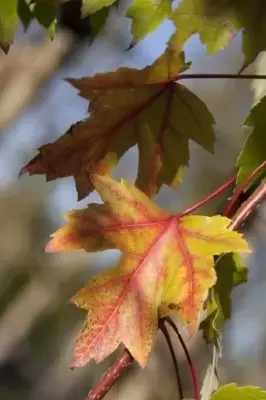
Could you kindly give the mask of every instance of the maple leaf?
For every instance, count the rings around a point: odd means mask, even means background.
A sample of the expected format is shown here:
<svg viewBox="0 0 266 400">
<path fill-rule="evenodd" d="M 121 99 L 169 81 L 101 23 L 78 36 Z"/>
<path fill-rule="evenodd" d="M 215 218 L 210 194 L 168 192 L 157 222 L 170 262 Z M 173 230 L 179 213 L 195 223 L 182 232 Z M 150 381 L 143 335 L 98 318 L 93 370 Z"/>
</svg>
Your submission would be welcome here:
<svg viewBox="0 0 266 400">
<path fill-rule="evenodd" d="M 176 46 L 177 36 L 173 35 L 164 53 L 151 65 L 141 70 L 126 68 L 120 68 L 116 71 L 102 74 L 97 74 L 92 78 L 68 79 L 71 84 L 80 90 L 80 96 L 90 100 L 89 109 L 90 114 L 89 118 L 72 126 L 69 131 L 55 142 L 41 147 L 38 154 L 22 171 L 32 174 L 45 173 L 48 180 L 68 176 L 74 176 L 78 193 L 78 198 L 82 199 L 93 189 L 90 180 L 90 172 L 99 174 L 99 163 L 103 173 L 109 173 L 116 163 L 130 147 L 138 144 L 140 148 L 140 158 L 137 184 L 139 184 L 142 190 L 151 196 L 157 192 L 163 183 L 175 187 L 178 181 L 180 167 L 189 163 L 189 139 L 193 140 L 209 151 L 213 151 L 214 139 L 214 119 L 203 102 L 185 87 L 175 82 L 179 73 L 185 70 L 188 66 L 184 60 L 184 55 Z M 153 149 L 148 148 L 143 150 L 143 140 L 147 142 L 146 135 L 150 137 L 149 141 Z M 114 154 L 111 162 L 107 161 L 110 157 L 110 153 Z"/>
<path fill-rule="evenodd" d="M 219 330 L 226 320 L 227 320 L 231 317 L 232 307 L 230 295 L 233 288 L 247 281 L 248 269 L 242 264 L 240 255 L 236 253 L 229 254 L 225 254 L 218 259 L 215 265 L 215 269 L 217 277 L 216 284 L 211 288 L 206 304 L 208 315 L 206 319 L 202 321 L 200 327 L 203 331 L 203 336 L 207 342 L 216 342 L 219 337 Z"/>
<path fill-rule="evenodd" d="M 131 30 L 133 37 L 134 44 L 137 44 L 141 40 L 148 34 L 152 32 L 167 18 L 171 15 L 172 11 L 172 0 L 150 0 L 146 1 L 140 0 L 134 0 L 130 7 L 128 9 L 126 15 L 127 17 L 132 19 L 132 25 Z"/>
<path fill-rule="evenodd" d="M 226 400 L 230 399 L 239 400 L 266 400 L 266 391 L 265 391 L 258 387 L 250 386 L 236 387 L 238 386 L 234 383 L 230 383 L 218 389 L 216 393 L 215 393 L 211 396 L 210 400 Z"/>
<path fill-rule="evenodd" d="M 77 211 L 71 214 L 70 224 L 55 234 L 47 247 L 48 251 L 62 251 L 82 247 L 89 251 L 111 248 L 117 248 L 123 252 L 120 264 L 114 268 L 98 275 L 80 292 L 72 300 L 76 305 L 88 310 L 88 319 L 84 329 L 79 338 L 75 358 L 74 365 L 80 366 L 92 358 L 99 362 L 106 357 L 122 342 L 129 350 L 140 365 L 144 366 L 151 347 L 152 337 L 157 328 L 158 313 L 163 316 L 176 312 L 183 321 L 193 327 L 207 290 L 216 282 L 213 255 L 225 252 L 238 251 L 249 251 L 248 246 L 240 234 L 229 230 L 230 219 L 219 216 L 212 217 L 190 216 L 179 217 L 162 210 L 135 186 L 124 181 L 119 183 L 109 177 L 95 175 L 91 177 L 96 189 L 101 196 L 105 204 L 96 206 L 90 204 L 87 210 Z"/>
<path fill-rule="evenodd" d="M 263 163 L 266 159 L 266 137 L 265 133 L 266 127 L 266 95 L 252 108 L 244 124 L 245 125 L 253 128 L 251 132 L 245 142 L 242 150 L 238 158 L 237 164 L 239 168 L 237 176 L 237 185 L 241 185 L 258 166 Z M 254 180 L 258 178 L 259 174 L 257 174 L 247 187 L 248 189 L 254 182 Z M 263 172 L 261 170 L 261 175 Z"/>
<path fill-rule="evenodd" d="M 104 234 L 104 230 L 109 226 L 115 225 L 116 221 L 110 211 L 109 207 L 105 205 L 91 203 L 87 209 L 71 211 L 65 214 L 65 218 L 68 222 L 68 225 L 60 229 L 52 235 L 52 240 L 47 245 L 45 251 L 50 252 L 72 251 L 74 250 L 83 249 L 89 252 L 96 252 L 114 248 L 114 247 L 109 239 L 108 241 Z"/>
<path fill-rule="evenodd" d="M 242 47 L 245 58 L 244 65 L 242 69 L 255 60 L 260 51 L 266 50 L 265 42 L 266 34 L 266 4 L 264 0 L 255 0 L 252 4 L 248 2 L 239 2 L 232 0 L 225 1 L 223 0 L 192 0 L 183 0 L 174 13 L 172 18 L 176 25 L 180 36 L 180 44 L 184 44 L 193 34 L 199 33 L 202 43 L 206 45 L 207 50 L 209 54 L 213 54 L 223 48 L 234 38 L 237 31 L 244 29 Z"/>
<path fill-rule="evenodd" d="M 144 368 L 152 345 L 153 337 L 157 329 L 160 289 L 163 285 L 163 265 L 159 255 L 160 247 L 163 252 L 163 244 L 156 249 L 158 262 L 151 262 L 151 255 L 142 260 L 133 256 L 122 257 L 120 264 L 114 268 L 100 274 L 91 280 L 86 287 L 79 291 L 69 302 L 88 311 L 88 316 L 84 328 L 78 337 L 72 367 L 81 367 L 92 358 L 97 362 L 101 362 L 115 350 L 121 342 L 129 349 L 132 355 L 139 364 Z"/>
</svg>

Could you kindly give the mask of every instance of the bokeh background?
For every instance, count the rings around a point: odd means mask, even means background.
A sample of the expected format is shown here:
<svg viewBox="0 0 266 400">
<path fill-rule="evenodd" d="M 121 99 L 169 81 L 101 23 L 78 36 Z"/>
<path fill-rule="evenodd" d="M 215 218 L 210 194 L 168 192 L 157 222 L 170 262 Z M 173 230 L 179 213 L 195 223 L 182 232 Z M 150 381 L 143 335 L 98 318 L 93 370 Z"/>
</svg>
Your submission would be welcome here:
<svg viewBox="0 0 266 400">
<path fill-rule="evenodd" d="M 120 7 L 110 13 L 107 24 L 92 44 L 85 24 L 79 38 L 70 31 L 66 31 L 62 23 L 53 42 L 49 41 L 39 26 L 32 24 L 27 34 L 20 27 L 16 40 L 8 55 L 0 54 L 0 277 L 0 400 L 82 400 L 116 355 L 99 365 L 92 363 L 79 370 L 71 371 L 69 367 L 76 336 L 83 324 L 84 313 L 66 302 L 94 273 L 113 264 L 120 255 L 115 250 L 97 254 L 87 254 L 81 250 L 72 253 L 51 255 L 43 253 L 43 248 L 49 239 L 49 235 L 64 224 L 63 213 L 71 209 L 83 208 L 90 202 L 101 201 L 95 193 L 78 203 L 73 178 L 67 178 L 46 184 L 44 176 L 17 178 L 21 167 L 36 154 L 36 149 L 43 144 L 54 140 L 65 132 L 71 124 L 87 116 L 87 104 L 63 78 L 80 77 L 115 69 L 119 66 L 143 67 L 153 62 L 163 51 L 173 28 L 169 20 L 132 50 L 125 51 L 130 42 L 129 29 L 130 23 L 123 15 L 129 1 L 120 1 Z M 185 171 L 184 181 L 176 191 L 164 187 L 157 197 L 158 203 L 169 210 L 181 209 L 200 199 L 232 175 L 236 158 L 247 132 L 240 127 L 249 109 L 264 93 L 264 81 L 201 80 L 183 82 L 206 102 L 217 121 L 217 139 L 215 157 L 192 143 L 190 169 Z M 233 318 L 223 329 L 223 359 L 220 366 L 220 381 L 259 385 L 266 388 L 266 306 L 266 206 L 262 205 L 245 228 L 245 234 L 254 250 L 254 254 L 244 258 L 249 270 L 249 282 L 235 290 L 233 296 Z M 146 369 L 142 370 L 136 366 L 132 367 L 105 398 L 114 399 L 166 400 L 178 397 L 174 371 L 165 343 L 158 337 Z M 193 61 L 191 72 L 219 73 L 237 72 L 242 64 L 240 33 L 228 47 L 213 57 L 208 57 L 196 34 L 186 45 L 187 57 Z M 211 352 L 199 337 L 186 342 L 202 379 L 212 356 Z M 137 150 L 133 148 L 121 161 L 114 174 L 118 178 L 123 176 L 130 180 L 134 179 L 136 172 Z M 175 340 L 186 394 L 191 395 L 190 376 L 181 350 Z M 263 54 L 247 71 L 266 73 L 266 58 Z M 201 212 L 212 214 L 222 206 L 224 197 L 204 207 Z"/>
</svg>

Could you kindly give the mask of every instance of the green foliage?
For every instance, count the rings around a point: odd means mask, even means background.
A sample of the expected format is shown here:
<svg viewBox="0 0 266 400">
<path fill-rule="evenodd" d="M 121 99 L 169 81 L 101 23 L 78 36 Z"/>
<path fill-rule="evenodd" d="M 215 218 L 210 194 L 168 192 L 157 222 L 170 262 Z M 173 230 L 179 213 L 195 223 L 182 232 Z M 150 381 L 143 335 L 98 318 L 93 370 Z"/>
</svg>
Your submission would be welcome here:
<svg viewBox="0 0 266 400">
<path fill-rule="evenodd" d="M 266 95 L 253 107 L 244 123 L 247 126 L 253 128 L 252 131 L 246 140 L 244 144 L 243 149 L 240 154 L 238 159 L 237 164 L 239 168 L 237 179 L 237 183 L 238 185 L 242 184 L 255 169 L 266 160 Z M 260 175 L 263 174 L 263 170 L 260 171 Z M 253 178 L 257 179 L 258 175 Z M 252 184 L 254 180 L 249 183 Z"/>
<path fill-rule="evenodd" d="M 0 46 L 6 53 L 9 49 L 9 45 L 13 42 L 16 31 L 18 25 L 17 4 L 17 0 L 0 0 Z"/>
<path fill-rule="evenodd" d="M 252 2 L 239 1 L 231 0 L 227 1 L 221 0 L 182 0 L 181 4 L 174 13 L 173 18 L 181 37 L 181 43 L 184 43 L 192 34 L 199 33 L 202 43 L 206 45 L 209 54 L 212 54 L 220 50 L 233 39 L 237 31 L 244 29 L 243 42 L 244 63 L 243 68 L 255 60 L 258 54 L 262 51 L 266 49 L 266 4 L 264 0 L 255 0 Z"/>
<path fill-rule="evenodd" d="M 237 387 L 236 383 L 232 383 L 222 387 L 212 396 L 210 400 L 262 400 L 266 400 L 266 391 L 264 391 L 260 388 L 251 386 Z"/>
<path fill-rule="evenodd" d="M 242 263 L 241 257 L 236 253 L 232 253 L 230 254 L 226 254 L 218 258 L 215 266 L 217 277 L 217 282 L 211 289 L 206 304 L 208 315 L 206 319 L 202 322 L 200 327 L 203 331 L 203 335 L 207 342 L 212 342 L 217 343 L 219 336 L 219 329 L 223 326 L 224 322 L 231 317 L 232 309 L 230 296 L 233 288 L 247 281 L 248 275 L 248 270 Z"/>
<path fill-rule="evenodd" d="M 108 7 L 112 5 L 117 1 L 115 0 L 92 0 L 94 1 L 88 0 L 83 0 L 82 4 L 81 13 L 82 17 L 85 17 L 98 11 L 104 8 Z"/>
<path fill-rule="evenodd" d="M 18 3 L 18 13 L 20 20 L 23 25 L 25 30 L 29 27 L 31 20 L 32 22 L 33 16 L 32 11 L 31 11 L 29 6 L 28 5 L 27 0 L 19 0 Z"/>
<path fill-rule="evenodd" d="M 141 40 L 148 34 L 152 32 L 160 25 L 162 21 L 170 16 L 172 12 L 172 0 L 150 0 L 146 1 L 140 0 L 134 0 L 130 7 L 128 8 L 126 16 L 133 19 L 132 25 L 132 29 L 133 41 L 136 44 Z"/>
<path fill-rule="evenodd" d="M 41 2 L 41 3 L 34 4 L 30 4 L 29 6 L 30 10 L 32 13 L 32 18 L 35 18 L 47 31 L 50 37 L 53 38 L 54 34 L 55 34 L 55 30 L 57 19 L 56 14 L 57 16 L 57 9 L 55 4 L 51 3 L 46 4 Z"/>
<path fill-rule="evenodd" d="M 193 35 L 197 33 L 200 35 L 201 42 L 206 45 L 207 50 L 209 54 L 213 54 L 223 48 L 233 38 L 235 25 L 237 27 L 237 21 L 228 6 L 227 9 L 225 2 L 220 0 L 214 2 L 210 0 L 182 0 L 181 3 L 173 14 L 172 18 L 177 28 L 179 34 L 180 42 L 182 45 Z"/>
<path fill-rule="evenodd" d="M 90 24 L 93 37 L 95 37 L 104 26 L 106 22 L 109 13 L 109 9 L 105 7 L 101 9 L 92 15 L 90 17 Z"/>
</svg>

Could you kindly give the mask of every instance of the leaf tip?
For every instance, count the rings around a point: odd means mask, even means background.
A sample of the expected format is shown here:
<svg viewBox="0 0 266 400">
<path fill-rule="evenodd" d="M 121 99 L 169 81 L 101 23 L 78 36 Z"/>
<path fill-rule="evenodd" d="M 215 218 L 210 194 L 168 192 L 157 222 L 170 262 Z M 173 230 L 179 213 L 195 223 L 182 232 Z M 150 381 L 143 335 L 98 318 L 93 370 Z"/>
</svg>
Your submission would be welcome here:
<svg viewBox="0 0 266 400">
<path fill-rule="evenodd" d="M 31 175 L 42 173 L 44 172 L 43 165 L 42 166 L 40 155 L 38 155 L 35 157 L 20 170 L 19 174 L 19 178 L 26 173 L 30 173 L 28 174 Z"/>
<path fill-rule="evenodd" d="M 58 252 L 58 249 L 54 242 L 54 239 L 51 239 L 44 247 L 44 252 L 49 253 L 54 253 Z"/>
<path fill-rule="evenodd" d="M 128 47 L 127 46 L 126 51 L 130 51 L 132 49 L 136 46 L 136 44 L 133 40 Z"/>
<path fill-rule="evenodd" d="M 1 43 L 0 46 L 2 50 L 5 54 L 6 55 L 7 55 L 10 48 L 10 45 L 9 44 Z"/>
</svg>

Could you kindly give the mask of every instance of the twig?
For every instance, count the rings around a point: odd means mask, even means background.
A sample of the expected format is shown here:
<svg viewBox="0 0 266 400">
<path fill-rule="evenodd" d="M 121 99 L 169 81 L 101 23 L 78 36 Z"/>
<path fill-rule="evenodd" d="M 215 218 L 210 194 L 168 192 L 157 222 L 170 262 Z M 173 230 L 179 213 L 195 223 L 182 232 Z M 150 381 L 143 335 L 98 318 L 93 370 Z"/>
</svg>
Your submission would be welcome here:
<svg viewBox="0 0 266 400">
<path fill-rule="evenodd" d="M 203 205 L 219 195 L 222 192 L 228 188 L 232 185 L 233 185 L 236 179 L 236 177 L 233 177 L 227 181 L 222 185 L 220 186 L 207 196 L 203 199 L 198 202 L 177 215 L 179 218 L 192 213 L 194 211 L 201 207 Z"/>
<path fill-rule="evenodd" d="M 128 366 L 131 365 L 134 360 L 132 356 L 126 348 L 123 353 L 105 373 L 97 384 L 91 391 L 88 395 L 85 400 L 99 400 L 103 398 L 110 389 L 117 381 Z"/>
<path fill-rule="evenodd" d="M 173 321 L 170 317 L 164 317 L 164 320 L 168 322 L 168 323 L 176 333 L 181 344 L 187 359 L 187 360 L 190 370 L 193 383 L 194 395 L 194 400 L 200 400 L 200 392 L 199 383 L 197 378 L 197 374 L 193 363 L 187 348 L 183 339 L 177 327 Z"/>
<path fill-rule="evenodd" d="M 256 168 L 248 177 L 243 183 L 236 191 L 228 205 L 225 210 L 223 214 L 223 215 L 228 216 L 232 213 L 233 206 L 234 206 L 237 201 L 239 197 L 251 181 L 254 177 L 256 175 L 262 170 L 266 168 L 266 160 Z"/>
<path fill-rule="evenodd" d="M 229 74 L 231 73 L 225 74 L 219 73 L 215 74 L 193 73 L 187 74 L 181 74 L 174 78 L 173 79 L 174 81 L 178 81 L 184 79 L 266 79 L 266 75 L 242 74 L 244 75 L 238 74 Z"/>
<path fill-rule="evenodd" d="M 178 387 L 179 397 L 180 399 L 184 399 L 184 397 L 181 379 L 180 376 L 178 364 L 176 356 L 171 339 L 167 329 L 164 322 L 165 321 L 164 319 L 160 319 L 159 324 L 160 329 L 162 332 L 166 340 L 174 365 L 174 367 L 176 375 Z"/>
<path fill-rule="evenodd" d="M 233 230 L 237 230 L 240 228 L 250 215 L 266 198 L 266 181 L 263 181 L 259 186 L 253 193 L 246 202 L 243 203 L 235 214 L 229 227 Z"/>
</svg>

